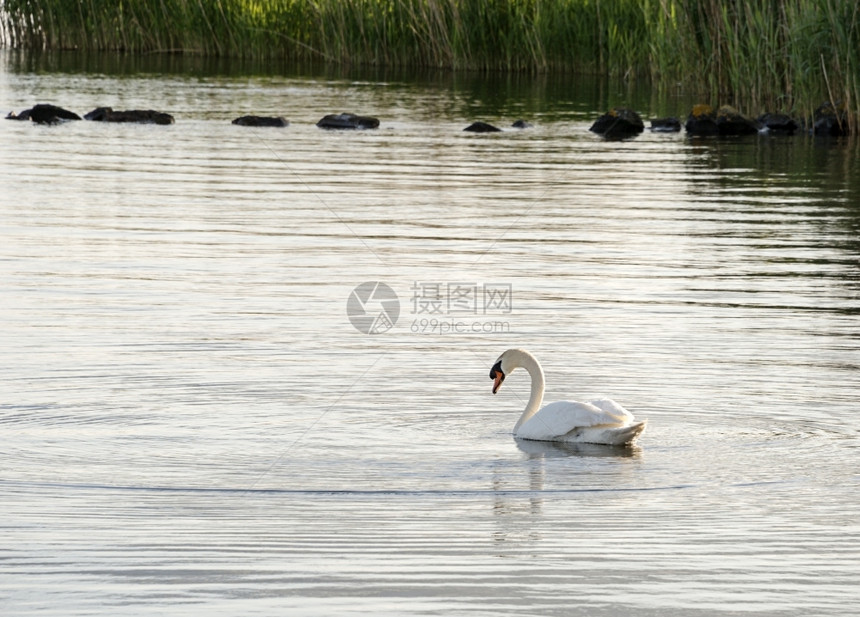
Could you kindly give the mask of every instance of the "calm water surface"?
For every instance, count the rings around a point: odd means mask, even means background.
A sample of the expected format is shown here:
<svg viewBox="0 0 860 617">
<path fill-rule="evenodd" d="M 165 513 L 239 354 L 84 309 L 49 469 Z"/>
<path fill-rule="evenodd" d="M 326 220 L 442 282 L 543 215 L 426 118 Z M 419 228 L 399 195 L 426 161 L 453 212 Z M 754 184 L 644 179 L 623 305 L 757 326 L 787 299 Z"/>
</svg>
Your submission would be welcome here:
<svg viewBox="0 0 860 617">
<path fill-rule="evenodd" d="M 851 142 L 788 139 L 692 140 L 681 134 L 645 134 L 632 141 L 606 142 L 586 130 L 597 114 L 614 104 L 633 104 L 646 116 L 684 111 L 685 102 L 624 90 L 545 80 L 467 77 L 357 77 L 314 72 L 224 72 L 179 66 L 171 71 L 32 64 L 0 55 L 0 111 L 51 101 L 82 114 L 97 106 L 154 108 L 175 114 L 173 127 L 1 122 L 0 384 L 0 596 L 4 615 L 580 615 L 597 616 L 846 615 L 856 612 L 860 574 L 860 404 L 860 160 Z M 528 375 L 516 373 L 493 398 L 487 370 L 504 348 L 528 347 L 545 364 L 549 400 L 609 395 L 650 423 L 637 448 L 566 447 L 514 441 L 509 433 L 528 396 Z M 399 297 L 399 320 L 385 334 L 367 335 L 353 327 L 345 309 L 352 289 L 366 281 L 386 282 Z M 351 133 L 323 132 L 313 125 L 323 114 L 344 111 L 376 115 L 381 129 Z M 283 130 L 233 127 L 232 118 L 247 113 L 287 116 L 293 125 Z M 478 136 L 460 130 L 476 118 L 506 126 L 523 116 L 533 129 Z"/>
</svg>

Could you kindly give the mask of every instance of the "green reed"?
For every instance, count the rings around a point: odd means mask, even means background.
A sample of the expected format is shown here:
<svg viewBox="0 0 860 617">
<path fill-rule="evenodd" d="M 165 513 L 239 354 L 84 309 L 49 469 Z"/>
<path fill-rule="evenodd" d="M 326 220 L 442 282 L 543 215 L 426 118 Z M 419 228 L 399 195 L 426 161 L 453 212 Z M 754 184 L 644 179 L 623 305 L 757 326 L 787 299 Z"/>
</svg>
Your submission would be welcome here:
<svg viewBox="0 0 860 617">
<path fill-rule="evenodd" d="M 761 109 L 793 111 L 807 117 L 818 104 L 826 100 L 849 111 L 853 124 L 858 117 L 857 78 L 860 56 L 860 8 L 857 3 L 843 0 L 762 0 L 755 2 L 708 0 L 704 2 L 689 0 L 677 22 L 681 57 L 676 74 L 709 92 L 713 98 L 733 104 L 752 113 Z"/>
<path fill-rule="evenodd" d="M 563 71 L 652 79 L 656 84 L 678 84 L 713 103 L 729 103 L 750 114 L 763 110 L 792 112 L 807 116 L 824 99 L 845 106 L 854 122 L 860 115 L 860 14 L 855 0 L 485 0 L 473 2 L 451 0 L 0 0 L 3 45 L 25 48 L 116 50 L 137 53 L 188 53 L 397 66 L 415 66 L 478 70 Z"/>
<path fill-rule="evenodd" d="M 621 73 L 642 69 L 648 61 L 641 53 L 646 34 L 646 21 L 638 0 L 485 0 L 477 3 L 452 0 L 154 0 L 0 0 L 5 23 L 3 41 L 8 46 L 31 48 L 120 50 L 134 52 L 178 52 L 242 56 L 318 59 L 335 62 L 426 66 L 475 69 L 531 70 L 567 69 Z"/>
</svg>

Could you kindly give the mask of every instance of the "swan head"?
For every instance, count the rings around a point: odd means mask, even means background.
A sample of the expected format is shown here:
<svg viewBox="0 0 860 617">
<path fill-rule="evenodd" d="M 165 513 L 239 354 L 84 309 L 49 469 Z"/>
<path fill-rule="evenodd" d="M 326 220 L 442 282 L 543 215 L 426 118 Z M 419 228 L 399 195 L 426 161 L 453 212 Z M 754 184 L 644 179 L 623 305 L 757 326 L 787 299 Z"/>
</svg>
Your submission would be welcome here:
<svg viewBox="0 0 860 617">
<path fill-rule="evenodd" d="M 497 393 L 506 377 L 509 374 L 521 364 L 515 362 L 518 350 L 511 349 L 506 351 L 498 358 L 496 362 L 490 370 L 489 377 L 494 380 L 492 391 L 493 395 Z"/>
<path fill-rule="evenodd" d="M 494 380 L 492 391 L 493 394 L 496 394 L 505 378 L 505 374 L 502 368 L 502 363 L 501 359 L 493 365 L 490 371 L 489 377 Z"/>
</svg>

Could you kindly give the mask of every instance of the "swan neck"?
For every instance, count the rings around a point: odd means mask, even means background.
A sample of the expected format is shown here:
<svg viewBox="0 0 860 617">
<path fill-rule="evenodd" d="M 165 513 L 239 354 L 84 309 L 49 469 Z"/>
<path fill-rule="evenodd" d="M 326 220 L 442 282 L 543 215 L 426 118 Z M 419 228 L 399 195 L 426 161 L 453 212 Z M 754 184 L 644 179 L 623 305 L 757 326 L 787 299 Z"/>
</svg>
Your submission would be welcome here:
<svg viewBox="0 0 860 617">
<path fill-rule="evenodd" d="M 540 409 L 544 392 L 545 382 L 544 374 L 541 367 L 536 358 L 527 352 L 523 352 L 517 359 L 517 365 L 525 369 L 529 374 L 531 378 L 531 388 L 530 397 L 523 413 L 514 427 L 514 432 Z"/>
</svg>

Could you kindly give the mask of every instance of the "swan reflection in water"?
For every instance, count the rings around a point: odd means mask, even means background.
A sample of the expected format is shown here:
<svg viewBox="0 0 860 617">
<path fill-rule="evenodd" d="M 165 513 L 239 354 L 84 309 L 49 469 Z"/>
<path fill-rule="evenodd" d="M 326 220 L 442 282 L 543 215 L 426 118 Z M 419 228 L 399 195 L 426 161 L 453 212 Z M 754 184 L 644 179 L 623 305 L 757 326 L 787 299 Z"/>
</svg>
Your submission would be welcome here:
<svg viewBox="0 0 860 617">
<path fill-rule="evenodd" d="M 526 455 L 517 467 L 525 472 L 526 488 L 522 483 L 523 475 L 516 473 L 508 466 L 498 468 L 493 478 L 492 487 L 494 492 L 493 513 L 497 524 L 492 536 L 502 557 L 510 550 L 517 550 L 526 545 L 531 545 L 543 540 L 542 526 L 535 523 L 544 515 L 547 469 L 551 475 L 574 473 L 566 463 L 548 464 L 549 460 L 565 458 L 599 459 L 620 459 L 635 460 L 641 456 L 642 448 L 635 446 L 610 446 L 598 444 L 539 441 L 515 438 L 514 442 L 519 450 Z M 597 460 L 590 464 L 584 461 L 583 465 L 605 465 Z M 613 465 L 607 460 L 605 464 Z"/>
<path fill-rule="evenodd" d="M 642 449 L 637 446 L 612 446 L 600 444 L 540 441 L 515 438 L 514 440 L 518 449 L 528 455 L 528 459 L 569 457 L 573 456 L 580 457 L 613 458 L 632 458 L 640 456 Z"/>
</svg>

